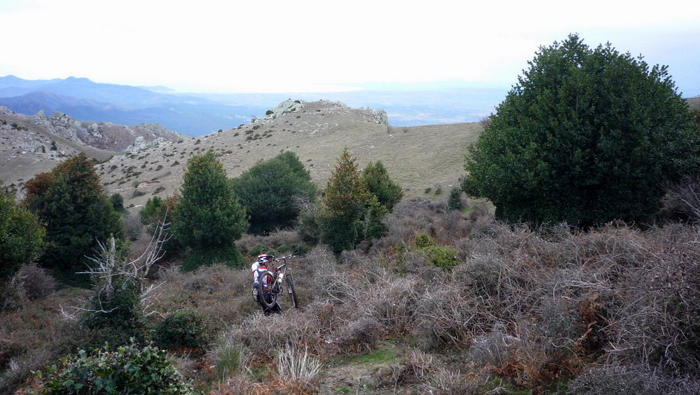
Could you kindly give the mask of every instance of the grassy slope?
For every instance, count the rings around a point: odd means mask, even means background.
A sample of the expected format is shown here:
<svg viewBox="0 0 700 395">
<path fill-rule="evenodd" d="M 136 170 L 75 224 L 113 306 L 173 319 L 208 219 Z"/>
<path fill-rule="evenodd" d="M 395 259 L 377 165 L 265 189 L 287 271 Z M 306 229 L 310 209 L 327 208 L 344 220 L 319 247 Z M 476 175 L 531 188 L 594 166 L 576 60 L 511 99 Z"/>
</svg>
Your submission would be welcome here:
<svg viewBox="0 0 700 395">
<path fill-rule="evenodd" d="M 404 188 L 406 196 L 435 197 L 424 193 L 426 188 L 436 189 L 441 186 L 445 194 L 451 185 L 455 185 L 463 172 L 463 159 L 468 143 L 475 141 L 482 129 L 480 124 L 474 123 L 395 128 L 376 123 L 365 111 L 347 108 L 336 103 L 322 101 L 307 103 L 300 112 L 287 114 L 267 123 L 252 124 L 142 152 L 137 155 L 118 156 L 98 167 L 98 171 L 107 187 L 108 193 L 120 193 L 125 199 L 125 206 L 141 206 L 159 188 L 158 196 L 167 196 L 175 193 L 179 187 L 189 158 L 194 154 L 212 150 L 219 154 L 229 177 L 236 177 L 260 160 L 269 159 L 286 150 L 295 152 L 310 172 L 313 180 L 320 189 L 324 187 L 343 149 L 348 148 L 361 167 L 372 161 L 382 160 L 389 172 L 390 176 Z M 127 177 L 129 167 L 142 173 L 137 176 Z"/>
</svg>

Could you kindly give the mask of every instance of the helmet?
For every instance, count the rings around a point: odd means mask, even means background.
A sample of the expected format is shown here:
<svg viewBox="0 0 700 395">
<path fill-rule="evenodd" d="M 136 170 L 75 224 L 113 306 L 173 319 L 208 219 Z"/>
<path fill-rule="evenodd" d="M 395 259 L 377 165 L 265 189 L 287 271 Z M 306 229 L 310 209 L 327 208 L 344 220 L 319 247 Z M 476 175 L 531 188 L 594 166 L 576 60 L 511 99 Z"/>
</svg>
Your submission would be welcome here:
<svg viewBox="0 0 700 395">
<path fill-rule="evenodd" d="M 269 256 L 266 254 L 261 254 L 259 255 L 258 256 L 257 261 L 259 265 L 266 266 L 267 262 L 268 262 Z"/>
</svg>

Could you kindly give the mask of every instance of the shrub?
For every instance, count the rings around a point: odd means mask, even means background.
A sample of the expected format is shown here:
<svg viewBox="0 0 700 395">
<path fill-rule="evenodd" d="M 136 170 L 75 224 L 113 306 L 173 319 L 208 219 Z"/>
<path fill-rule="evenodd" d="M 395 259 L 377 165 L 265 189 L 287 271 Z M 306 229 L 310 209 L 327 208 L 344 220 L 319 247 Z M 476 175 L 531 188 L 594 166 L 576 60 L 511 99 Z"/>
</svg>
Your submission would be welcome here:
<svg viewBox="0 0 700 395">
<path fill-rule="evenodd" d="M 689 223 L 696 224 L 700 222 L 700 174 L 696 173 L 683 176 L 678 182 L 671 184 L 667 186 L 667 192 L 663 200 L 662 214 L 668 219 L 673 220 L 678 220 Z"/>
<path fill-rule="evenodd" d="M 151 346 L 139 347 L 133 344 L 120 347 L 113 352 L 106 346 L 90 356 L 85 350 L 80 350 L 76 356 L 68 357 L 61 359 L 59 364 L 47 368 L 46 377 L 38 373 L 43 385 L 43 393 L 54 394 L 194 394 L 191 383 L 185 382 L 179 372 L 175 370 L 168 360 L 165 352 Z"/>
<path fill-rule="evenodd" d="M 382 238 L 387 232 L 387 226 L 382 222 L 389 210 L 375 198 L 370 201 L 365 220 L 364 229 L 365 229 L 364 236 L 365 240 L 372 240 Z"/>
<path fill-rule="evenodd" d="M 134 241 L 138 240 L 142 233 L 143 229 L 143 225 L 138 215 L 132 214 L 127 211 L 124 216 L 124 225 L 125 231 L 129 241 Z"/>
<path fill-rule="evenodd" d="M 16 205 L 14 196 L 0 191 L 0 263 L 0 286 L 4 287 L 4 283 L 10 279 L 20 268 L 24 264 L 29 263 L 38 257 L 43 250 L 44 244 L 43 238 L 46 232 L 39 222 L 38 217 L 23 207 Z"/>
<path fill-rule="evenodd" d="M 248 251 L 248 256 L 255 257 L 256 257 L 261 254 L 265 254 L 276 255 L 278 254 L 275 250 L 264 244 L 258 244 L 254 246 Z"/>
<path fill-rule="evenodd" d="M 163 199 L 157 196 L 149 198 L 142 210 L 138 213 L 141 221 L 152 235 L 157 231 L 159 226 L 164 222 L 171 225 L 165 225 L 169 235 L 172 235 L 171 228 L 172 224 L 178 221 L 175 216 L 175 209 L 180 199 L 177 195 L 168 197 Z M 175 256 L 181 253 L 184 247 L 175 237 L 167 237 L 163 243 L 164 258 Z"/>
<path fill-rule="evenodd" d="M 686 101 L 678 94 L 665 66 L 650 68 L 641 58 L 635 59 L 629 53 L 621 54 L 609 44 L 591 49 L 576 35 L 570 35 L 564 42 L 541 48 L 527 70 L 500 105 L 476 144 L 471 146 L 465 167 L 468 173 L 462 187 L 469 195 L 487 197 L 496 205 L 496 218 L 512 222 L 524 221 L 532 224 L 566 222 L 574 226 L 589 227 L 620 219 L 627 222 L 646 223 L 658 210 L 663 192 L 662 185 L 698 168 L 700 135 Z"/>
<path fill-rule="evenodd" d="M 438 246 L 427 246 L 420 251 L 427 256 L 429 262 L 437 267 L 449 271 L 461 262 L 456 250 L 450 247 Z"/>
<path fill-rule="evenodd" d="M 101 244 L 102 252 L 100 256 L 89 258 L 93 265 L 89 272 L 94 286 L 94 292 L 90 301 L 89 308 L 82 310 L 81 325 L 92 332 L 94 345 L 98 346 L 106 342 L 113 345 L 126 345 L 132 337 L 141 342 L 145 337 L 145 325 L 141 303 L 142 291 L 142 283 L 151 267 L 159 258 L 157 251 L 162 239 L 153 240 L 142 256 L 133 261 L 129 262 L 117 251 L 115 239 L 111 238 L 108 247 Z"/>
<path fill-rule="evenodd" d="M 92 332 L 93 337 L 86 346 L 98 346 L 105 343 L 116 345 L 128 344 L 131 337 L 141 341 L 145 338 L 145 328 L 141 311 L 139 285 L 128 281 L 117 285 L 117 291 L 109 292 L 97 289 L 91 300 L 91 308 L 85 312 L 81 318 L 81 325 Z"/>
<path fill-rule="evenodd" d="M 207 345 L 209 335 L 202 318 L 196 313 L 189 309 L 182 309 L 165 318 L 158 326 L 155 331 L 154 338 L 155 345 L 161 348 L 173 351 L 190 351 L 201 352 L 201 349 Z"/>
<path fill-rule="evenodd" d="M 300 351 L 291 346 L 287 345 L 284 349 L 280 351 L 277 357 L 277 375 L 282 379 L 288 382 L 298 382 L 302 388 L 310 392 L 315 392 L 318 390 L 317 386 L 318 378 L 321 368 L 321 363 L 319 359 L 309 354 L 308 350 Z"/>
<path fill-rule="evenodd" d="M 641 395 L 664 394 L 673 395 L 694 394 L 700 392 L 700 382 L 690 377 L 669 377 L 662 373 L 639 366 L 622 366 L 613 364 L 613 365 L 594 368 L 582 374 L 570 382 L 567 387 L 567 393 L 586 395 L 604 395 L 608 394 L 633 395 Z"/>
<path fill-rule="evenodd" d="M 126 210 L 123 205 L 124 201 L 122 194 L 116 193 L 111 195 L 110 194 L 109 201 L 114 209 L 114 210 L 120 213 L 126 213 Z"/>
<path fill-rule="evenodd" d="M 186 250 L 186 255 L 183 260 L 180 269 L 185 272 L 193 271 L 203 266 L 209 266 L 218 263 L 240 268 L 245 265 L 246 261 L 235 245 L 220 247 L 197 247 Z"/>
<path fill-rule="evenodd" d="M 416 234 L 415 241 L 416 246 L 418 249 L 422 249 L 434 245 L 434 241 L 433 240 L 428 234 L 424 233 Z"/>
<path fill-rule="evenodd" d="M 287 151 L 270 160 L 258 163 L 245 172 L 238 178 L 233 180 L 234 189 L 249 217 L 250 226 L 249 231 L 256 234 L 265 234 L 276 229 L 292 228 L 302 208 L 298 205 L 299 198 L 312 203 L 316 193 L 316 187 L 311 181 L 311 177 L 297 157 L 293 152 Z"/>
<path fill-rule="evenodd" d="M 400 186 L 391 180 L 386 169 L 380 160 L 375 163 L 369 163 L 362 173 L 362 177 L 369 192 L 377 197 L 378 202 L 387 209 L 388 213 L 392 211 L 394 206 L 402 199 L 403 193 Z"/>
<path fill-rule="evenodd" d="M 19 271 L 12 280 L 13 284 L 22 289 L 29 300 L 35 300 L 44 298 L 53 292 L 57 289 L 57 282 L 53 277 L 49 275 L 45 269 L 39 267 L 34 263 L 21 266 Z"/>
<path fill-rule="evenodd" d="M 215 378 L 220 382 L 224 381 L 241 367 L 241 353 L 239 348 L 231 338 L 227 337 L 222 337 L 217 342 L 216 346 L 213 351 L 215 369 L 214 367 Z"/>
<path fill-rule="evenodd" d="M 462 208 L 461 195 L 461 189 L 457 187 L 453 187 L 450 192 L 450 195 L 448 201 L 448 208 L 452 210 L 461 210 Z"/>
</svg>

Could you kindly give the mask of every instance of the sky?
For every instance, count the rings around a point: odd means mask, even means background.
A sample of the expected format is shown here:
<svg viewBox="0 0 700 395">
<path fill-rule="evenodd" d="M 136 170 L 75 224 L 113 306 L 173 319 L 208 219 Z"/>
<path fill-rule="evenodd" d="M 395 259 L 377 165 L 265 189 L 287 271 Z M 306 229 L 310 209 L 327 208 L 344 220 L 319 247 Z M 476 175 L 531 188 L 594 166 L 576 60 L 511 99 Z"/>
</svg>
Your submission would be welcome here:
<svg viewBox="0 0 700 395">
<path fill-rule="evenodd" d="M 183 92 L 319 92 L 357 90 L 376 84 L 474 83 L 511 87 L 540 47 L 565 40 L 569 33 L 577 33 L 590 47 L 609 42 L 619 51 L 643 56 L 646 63 L 667 65 L 679 91 L 700 95 L 700 2 L 669 0 L 646 7 L 640 2 L 608 0 L 568 3 L 547 0 L 462 2 L 453 0 L 436 0 L 415 2 L 378 0 L 329 1 L 325 0 L 242 0 L 227 2 L 219 0 L 173 1 L 149 0 L 0 0 L 0 35 L 1 39 L 0 76 L 11 75 L 26 79 L 85 77 L 96 82 L 146 86 L 162 85 Z"/>
</svg>

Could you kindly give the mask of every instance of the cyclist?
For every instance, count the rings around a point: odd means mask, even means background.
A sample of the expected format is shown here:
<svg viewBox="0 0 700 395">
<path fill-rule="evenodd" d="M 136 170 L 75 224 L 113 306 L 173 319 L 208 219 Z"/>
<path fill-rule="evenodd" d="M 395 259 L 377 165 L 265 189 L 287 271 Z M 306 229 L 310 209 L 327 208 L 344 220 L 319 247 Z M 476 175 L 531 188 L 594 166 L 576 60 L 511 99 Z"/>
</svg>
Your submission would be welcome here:
<svg viewBox="0 0 700 395">
<path fill-rule="evenodd" d="M 259 292 L 260 287 L 259 280 L 260 275 L 267 271 L 267 266 L 274 258 L 274 256 L 266 254 L 259 254 L 255 262 L 251 265 L 251 269 L 253 276 L 254 281 L 253 286 L 252 292 L 254 300 L 260 304 L 263 308 L 264 314 L 268 315 L 272 312 L 280 312 L 281 308 L 278 302 L 275 302 L 274 306 L 268 309 L 260 302 L 259 298 L 263 296 Z"/>
</svg>

